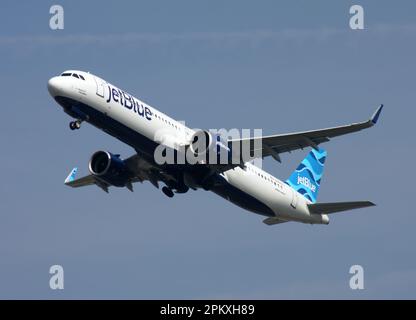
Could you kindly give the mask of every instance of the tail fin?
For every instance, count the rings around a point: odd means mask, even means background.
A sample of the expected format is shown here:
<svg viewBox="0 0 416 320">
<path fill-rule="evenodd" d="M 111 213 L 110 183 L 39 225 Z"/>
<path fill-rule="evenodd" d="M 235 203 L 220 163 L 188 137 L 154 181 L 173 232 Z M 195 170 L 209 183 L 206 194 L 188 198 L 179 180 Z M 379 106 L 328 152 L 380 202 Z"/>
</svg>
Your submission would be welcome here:
<svg viewBox="0 0 416 320">
<path fill-rule="evenodd" d="M 300 164 L 297 168 L 286 181 L 287 184 L 306 198 L 314 203 L 316 202 L 319 189 L 321 183 L 321 179 L 323 174 L 324 163 L 326 159 L 327 153 L 324 149 L 317 150 L 313 149 Z"/>
</svg>

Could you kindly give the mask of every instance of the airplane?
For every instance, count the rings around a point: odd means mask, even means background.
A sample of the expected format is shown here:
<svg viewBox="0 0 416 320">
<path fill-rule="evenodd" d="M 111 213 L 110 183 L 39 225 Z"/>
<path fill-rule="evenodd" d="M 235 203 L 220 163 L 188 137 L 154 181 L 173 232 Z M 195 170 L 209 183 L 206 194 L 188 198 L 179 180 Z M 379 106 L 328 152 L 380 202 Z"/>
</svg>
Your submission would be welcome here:
<svg viewBox="0 0 416 320">
<path fill-rule="evenodd" d="M 310 224 L 329 224 L 329 214 L 354 209 L 375 206 L 373 202 L 363 201 L 319 203 L 317 199 L 327 153 L 319 145 L 335 137 L 359 131 L 374 126 L 378 120 L 384 105 L 380 105 L 369 120 L 352 124 L 316 130 L 249 138 L 231 139 L 222 143 L 207 130 L 193 130 L 114 85 L 91 73 L 78 70 L 68 70 L 49 79 L 47 86 L 50 94 L 66 113 L 74 119 L 69 125 L 71 130 L 80 129 L 82 123 L 87 122 L 130 146 L 135 150 L 135 154 L 125 159 L 108 151 L 98 151 L 93 154 L 89 162 L 90 174 L 76 179 L 77 168 L 73 169 L 65 180 L 65 185 L 76 188 L 94 184 L 108 193 L 110 187 L 125 187 L 133 192 L 133 183 L 148 181 L 157 188 L 163 183 L 162 192 L 169 197 L 173 197 L 175 193 L 185 193 L 190 189 L 202 189 L 211 191 L 238 206 L 251 212 L 264 216 L 263 221 L 268 226 L 292 221 Z M 196 155 L 209 152 L 214 153 L 225 148 L 229 153 L 232 143 L 247 143 L 251 152 L 255 145 L 260 146 L 262 159 L 270 156 L 281 163 L 280 154 L 306 148 L 312 149 L 286 181 L 282 181 L 249 162 L 244 162 L 241 158 L 239 163 L 213 164 L 202 161 L 193 164 L 186 162 L 182 164 L 172 163 L 161 164 L 155 161 L 155 151 L 162 145 L 179 152 L 178 145 Z M 193 146 L 196 137 L 204 136 L 206 149 Z"/>
</svg>

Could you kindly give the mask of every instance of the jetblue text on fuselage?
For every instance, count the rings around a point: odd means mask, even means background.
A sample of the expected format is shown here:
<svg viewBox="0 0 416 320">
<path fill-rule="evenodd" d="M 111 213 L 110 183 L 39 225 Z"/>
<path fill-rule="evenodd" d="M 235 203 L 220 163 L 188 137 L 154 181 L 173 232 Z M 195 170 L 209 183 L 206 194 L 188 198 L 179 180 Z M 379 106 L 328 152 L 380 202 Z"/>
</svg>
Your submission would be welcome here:
<svg viewBox="0 0 416 320">
<path fill-rule="evenodd" d="M 139 102 L 132 96 L 125 92 L 117 88 L 108 85 L 108 99 L 105 101 L 110 104 L 111 100 L 129 109 L 148 120 L 152 120 L 152 116 L 153 114 L 151 110 L 146 106 Z"/>
</svg>

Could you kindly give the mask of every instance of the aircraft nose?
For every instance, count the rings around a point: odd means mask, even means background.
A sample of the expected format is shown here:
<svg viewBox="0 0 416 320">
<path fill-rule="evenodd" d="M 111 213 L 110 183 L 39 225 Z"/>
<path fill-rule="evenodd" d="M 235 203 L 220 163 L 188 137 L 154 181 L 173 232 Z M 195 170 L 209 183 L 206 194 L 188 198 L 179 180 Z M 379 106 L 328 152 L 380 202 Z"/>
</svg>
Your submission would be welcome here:
<svg viewBox="0 0 416 320">
<path fill-rule="evenodd" d="M 60 89 L 60 81 L 59 77 L 51 77 L 53 78 L 49 79 L 48 84 L 47 83 L 48 90 L 51 96 L 53 97 L 57 96 Z"/>
</svg>

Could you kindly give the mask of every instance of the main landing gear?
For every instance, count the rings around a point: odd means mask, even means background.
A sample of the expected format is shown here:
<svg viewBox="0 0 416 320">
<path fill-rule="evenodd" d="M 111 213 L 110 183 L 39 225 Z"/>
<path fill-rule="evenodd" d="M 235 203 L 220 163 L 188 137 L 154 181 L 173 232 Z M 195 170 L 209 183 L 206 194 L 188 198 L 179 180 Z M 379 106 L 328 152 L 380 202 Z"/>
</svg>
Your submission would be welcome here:
<svg viewBox="0 0 416 320">
<path fill-rule="evenodd" d="M 174 195 L 173 191 L 169 187 L 165 186 L 162 188 L 162 192 L 167 196 L 170 198 L 172 198 Z"/>
<path fill-rule="evenodd" d="M 77 120 L 75 121 L 71 121 L 69 124 L 69 126 L 71 130 L 76 130 L 80 129 L 82 121 L 81 120 Z"/>
</svg>

